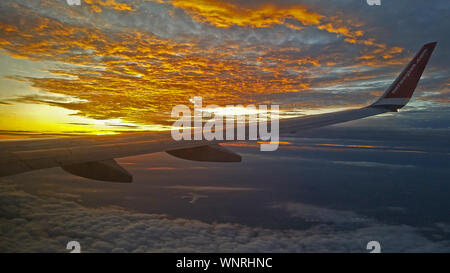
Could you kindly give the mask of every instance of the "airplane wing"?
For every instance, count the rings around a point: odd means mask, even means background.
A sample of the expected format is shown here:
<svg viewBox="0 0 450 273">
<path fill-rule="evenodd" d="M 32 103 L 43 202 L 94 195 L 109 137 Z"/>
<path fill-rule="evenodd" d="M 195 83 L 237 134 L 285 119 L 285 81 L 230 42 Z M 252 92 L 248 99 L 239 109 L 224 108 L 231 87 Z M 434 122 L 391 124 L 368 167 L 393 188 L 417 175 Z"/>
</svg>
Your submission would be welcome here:
<svg viewBox="0 0 450 273">
<path fill-rule="evenodd" d="M 132 182 L 132 175 L 113 159 L 122 157 L 159 152 L 166 152 L 173 156 L 189 160 L 213 162 L 241 162 L 241 156 L 219 145 L 221 141 L 191 140 L 174 141 L 169 133 L 146 133 L 143 134 L 56 138 L 15 140 L 8 140 L 0 141 L 0 177 L 36 170 L 55 167 L 61 167 L 66 171 L 75 175 L 101 181 L 127 183 Z M 435 42 L 424 45 L 422 48 L 388 89 L 375 103 L 363 108 L 289 119 L 280 120 L 280 133 L 290 133 L 350 121 L 389 112 L 396 112 L 409 102 L 436 45 Z"/>
</svg>

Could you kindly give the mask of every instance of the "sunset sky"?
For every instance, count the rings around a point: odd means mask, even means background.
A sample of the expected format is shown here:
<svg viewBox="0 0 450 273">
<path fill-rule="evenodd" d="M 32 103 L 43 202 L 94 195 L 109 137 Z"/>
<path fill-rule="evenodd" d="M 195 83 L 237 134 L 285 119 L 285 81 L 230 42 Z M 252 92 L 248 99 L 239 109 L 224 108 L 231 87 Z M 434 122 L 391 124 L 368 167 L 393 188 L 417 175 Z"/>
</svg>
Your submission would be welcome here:
<svg viewBox="0 0 450 273">
<path fill-rule="evenodd" d="M 217 104 L 221 106 L 232 104 L 269 103 L 281 104 L 283 110 L 299 115 L 361 106 L 372 101 L 383 92 L 423 43 L 438 41 L 438 46 L 409 109 L 420 107 L 429 109 L 446 107 L 449 102 L 448 37 L 448 6 L 446 1 L 435 1 L 432 7 L 424 1 L 386 1 L 380 7 L 368 6 L 364 0 L 344 1 L 289 1 L 153 0 L 84 0 L 81 6 L 69 6 L 64 0 L 3 0 L 0 4 L 0 131 L 3 135 L 18 134 L 59 134 L 104 133 L 128 130 L 166 130 L 170 124 L 170 110 L 176 104 L 188 104 L 192 96 L 202 96 L 205 104 Z"/>
</svg>

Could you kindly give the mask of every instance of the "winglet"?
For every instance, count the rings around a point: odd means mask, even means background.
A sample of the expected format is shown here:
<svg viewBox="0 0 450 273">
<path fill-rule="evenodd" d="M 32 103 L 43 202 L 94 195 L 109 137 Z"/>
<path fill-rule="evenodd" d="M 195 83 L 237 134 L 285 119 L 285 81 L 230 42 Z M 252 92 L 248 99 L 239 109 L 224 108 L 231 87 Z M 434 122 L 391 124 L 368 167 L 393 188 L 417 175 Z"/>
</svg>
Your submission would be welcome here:
<svg viewBox="0 0 450 273">
<path fill-rule="evenodd" d="M 425 45 L 422 48 L 403 71 L 393 83 L 386 91 L 380 99 L 369 107 L 384 107 L 396 111 L 404 106 L 408 103 L 414 92 L 425 68 L 432 54 L 437 42 L 433 42 Z"/>
</svg>

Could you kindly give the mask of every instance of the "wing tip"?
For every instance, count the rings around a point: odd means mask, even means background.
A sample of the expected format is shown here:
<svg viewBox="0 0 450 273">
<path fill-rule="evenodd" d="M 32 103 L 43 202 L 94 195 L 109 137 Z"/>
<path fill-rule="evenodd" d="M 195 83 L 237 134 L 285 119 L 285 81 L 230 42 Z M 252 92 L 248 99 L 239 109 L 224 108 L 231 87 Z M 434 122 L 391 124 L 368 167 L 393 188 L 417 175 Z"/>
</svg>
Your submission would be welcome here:
<svg viewBox="0 0 450 273">
<path fill-rule="evenodd" d="M 386 91 L 381 98 L 369 107 L 383 107 L 391 109 L 393 111 L 397 111 L 408 103 L 413 94 L 433 52 L 437 44 L 437 41 L 425 44 L 397 78 L 391 86 Z"/>
<path fill-rule="evenodd" d="M 433 42 L 431 42 L 424 45 L 424 47 L 433 47 L 434 48 L 437 44 L 439 42 L 435 41 Z"/>
</svg>

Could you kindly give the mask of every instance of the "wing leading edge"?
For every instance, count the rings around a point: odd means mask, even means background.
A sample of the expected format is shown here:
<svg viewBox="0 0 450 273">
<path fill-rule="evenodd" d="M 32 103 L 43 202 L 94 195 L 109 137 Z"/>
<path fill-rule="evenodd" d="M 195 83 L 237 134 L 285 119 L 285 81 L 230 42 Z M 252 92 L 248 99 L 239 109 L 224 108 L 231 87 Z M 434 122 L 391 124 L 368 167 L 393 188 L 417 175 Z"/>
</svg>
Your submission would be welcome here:
<svg viewBox="0 0 450 273">
<path fill-rule="evenodd" d="M 150 133 L 119 136 L 97 136 L 28 140 L 0 141 L 0 177 L 41 169 L 56 167 L 61 167 L 68 172 L 80 176 L 96 180 L 116 182 L 132 182 L 132 175 L 115 162 L 114 158 L 158 152 L 164 152 L 180 158 L 198 161 L 221 162 L 241 162 L 241 157 L 219 145 L 219 141 L 175 141 L 171 139 L 170 134 L 160 134 Z M 412 96 L 437 43 L 425 44 L 388 89 L 375 103 L 363 108 L 297 118 L 280 120 L 280 134 L 294 132 L 336 124 L 389 112 L 395 112 L 407 104 Z"/>
</svg>

